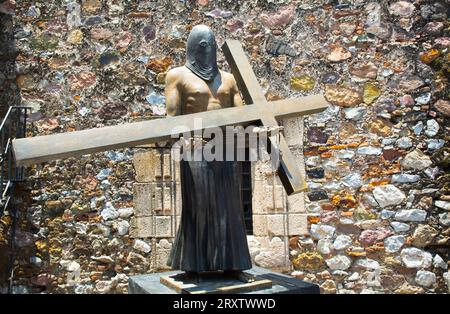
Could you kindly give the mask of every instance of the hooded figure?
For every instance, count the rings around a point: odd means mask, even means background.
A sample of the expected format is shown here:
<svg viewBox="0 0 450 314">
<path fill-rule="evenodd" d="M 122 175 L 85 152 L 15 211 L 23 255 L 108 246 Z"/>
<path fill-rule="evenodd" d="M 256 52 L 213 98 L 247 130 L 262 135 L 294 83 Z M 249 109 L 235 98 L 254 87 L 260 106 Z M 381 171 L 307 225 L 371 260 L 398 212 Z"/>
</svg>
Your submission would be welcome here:
<svg viewBox="0 0 450 314">
<path fill-rule="evenodd" d="M 216 54 L 217 46 L 213 32 L 207 25 L 196 25 L 191 31 L 187 41 L 186 54 L 186 62 L 185 66 L 191 70 L 195 74 L 207 82 L 212 81 L 218 73 L 218 69 L 216 59 Z"/>
<path fill-rule="evenodd" d="M 247 241 L 241 191 L 241 165 L 239 161 L 208 161 L 203 158 L 199 161 L 180 160 L 181 201 L 181 217 L 177 234 L 167 264 L 174 269 L 179 269 L 192 273 L 198 273 L 219 270 L 232 273 L 238 273 L 243 270 L 252 268 L 252 264 Z M 216 44 L 214 36 L 210 28 L 204 25 L 199 25 L 192 29 L 187 42 L 187 60 L 185 66 L 189 71 L 183 70 L 183 74 L 190 71 L 195 74 L 203 81 L 212 82 L 219 73 L 216 62 Z M 194 89 L 196 82 L 185 81 L 180 78 L 183 88 L 175 92 L 180 95 L 186 87 Z M 238 86 L 230 87 L 237 83 L 232 81 L 222 87 L 232 93 Z M 209 100 L 199 96 L 198 103 L 208 104 Z M 230 80 L 229 75 L 217 81 Z M 185 77 L 192 79 L 192 74 Z M 170 102 L 173 97 L 167 97 Z M 210 89 L 220 88 L 216 86 Z"/>
</svg>

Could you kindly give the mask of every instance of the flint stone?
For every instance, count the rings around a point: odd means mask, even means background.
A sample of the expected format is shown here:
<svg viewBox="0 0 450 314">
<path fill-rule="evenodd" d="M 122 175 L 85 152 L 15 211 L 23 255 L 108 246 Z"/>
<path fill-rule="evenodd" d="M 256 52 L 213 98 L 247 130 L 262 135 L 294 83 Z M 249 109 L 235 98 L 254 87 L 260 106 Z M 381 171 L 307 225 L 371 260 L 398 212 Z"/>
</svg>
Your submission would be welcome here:
<svg viewBox="0 0 450 314">
<path fill-rule="evenodd" d="M 348 269 L 351 265 L 352 262 L 351 259 L 344 255 L 338 255 L 326 260 L 326 263 L 329 268 L 333 270 L 344 270 Z"/>
<path fill-rule="evenodd" d="M 376 147 L 366 146 L 364 147 L 360 147 L 357 149 L 357 153 L 363 155 L 381 155 L 382 151 L 382 148 Z"/>
<path fill-rule="evenodd" d="M 450 272 L 447 272 L 443 274 L 443 277 L 445 282 L 447 286 L 447 292 L 450 293 Z"/>
<path fill-rule="evenodd" d="M 433 259 L 433 266 L 436 268 L 441 268 L 445 270 L 449 269 L 447 264 L 442 258 L 440 255 L 436 254 L 434 258 Z"/>
<path fill-rule="evenodd" d="M 148 253 L 151 251 L 151 246 L 145 242 L 141 240 L 137 239 L 136 238 L 133 248 L 141 252 Z"/>
<path fill-rule="evenodd" d="M 344 112 L 346 119 L 353 120 L 359 120 L 363 117 L 366 112 L 366 109 L 363 107 L 357 107 L 355 108 L 346 108 L 345 107 Z"/>
<path fill-rule="evenodd" d="M 394 174 L 392 177 L 391 182 L 394 183 L 412 183 L 416 182 L 420 180 L 420 176 L 419 175 L 405 174 L 401 173 L 403 174 Z"/>
<path fill-rule="evenodd" d="M 436 150 L 441 148 L 445 145 L 445 141 L 441 139 L 428 139 L 430 140 L 426 140 L 428 150 Z"/>
<path fill-rule="evenodd" d="M 450 202 L 444 201 L 443 201 L 437 200 L 439 201 L 435 201 L 435 206 L 445 210 L 450 211 Z"/>
<path fill-rule="evenodd" d="M 385 251 L 389 253 L 393 253 L 399 251 L 400 249 L 404 244 L 406 240 L 405 236 L 401 235 L 396 235 L 398 236 L 393 236 L 389 237 L 384 240 Z"/>
<path fill-rule="evenodd" d="M 415 6 L 411 3 L 406 1 L 399 1 L 394 3 L 393 3 L 389 6 L 389 10 L 392 15 L 394 15 L 402 17 L 408 17 L 412 16 L 415 10 Z"/>
<path fill-rule="evenodd" d="M 129 230 L 130 224 L 125 220 L 118 222 L 117 228 L 118 234 L 122 236 L 127 234 Z"/>
<path fill-rule="evenodd" d="M 401 221 L 420 222 L 421 222 L 426 220 L 427 212 L 424 210 L 416 209 L 413 209 L 409 210 L 402 210 L 396 213 L 394 218 L 397 220 Z"/>
<path fill-rule="evenodd" d="M 323 255 L 327 255 L 331 253 L 332 249 L 332 241 L 328 239 L 320 239 L 318 242 L 317 246 L 317 250 Z"/>
<path fill-rule="evenodd" d="M 380 266 L 378 262 L 374 260 L 366 258 L 360 258 L 362 259 L 358 259 L 355 263 L 354 266 L 372 270 L 376 270 L 380 268 Z"/>
<path fill-rule="evenodd" d="M 393 221 L 395 222 L 391 222 L 391 226 L 393 227 L 395 232 L 405 232 L 411 229 L 409 225 L 405 223 L 399 222 Z"/>
<path fill-rule="evenodd" d="M 378 186 L 373 190 L 373 195 L 380 206 L 384 208 L 390 206 L 394 205 L 398 205 L 402 203 L 406 196 L 403 192 L 393 185 L 389 184 L 386 185 Z"/>
<path fill-rule="evenodd" d="M 312 224 L 311 227 L 311 236 L 315 239 L 328 239 L 333 237 L 336 229 L 335 227 L 328 225 L 322 225 Z"/>
<path fill-rule="evenodd" d="M 357 189 L 363 185 L 362 179 L 360 174 L 358 173 L 351 173 L 343 178 L 342 181 L 342 182 L 345 186 Z"/>
<path fill-rule="evenodd" d="M 436 275 L 432 272 L 424 270 L 419 270 L 416 275 L 415 280 L 419 285 L 427 287 L 430 287 L 436 283 Z"/>
<path fill-rule="evenodd" d="M 352 245 L 352 240 L 350 236 L 344 235 L 339 235 L 334 241 L 332 247 L 336 250 L 344 250 L 346 249 Z"/>
<path fill-rule="evenodd" d="M 427 128 L 425 132 L 425 133 L 428 137 L 432 137 L 436 135 L 439 131 L 439 125 L 437 121 L 433 119 L 427 121 Z"/>
<path fill-rule="evenodd" d="M 423 170 L 428 167 L 432 165 L 432 161 L 431 161 L 429 156 L 425 155 L 423 152 L 418 149 L 416 149 L 405 156 L 405 157 L 401 162 L 403 169 Z"/>
<path fill-rule="evenodd" d="M 396 145 L 400 148 L 404 149 L 408 148 L 412 146 L 412 140 L 408 137 L 402 137 L 396 141 Z"/>
<path fill-rule="evenodd" d="M 119 214 L 119 217 L 123 218 L 127 218 L 133 215 L 134 213 L 134 209 L 132 207 L 128 207 L 126 208 L 120 208 L 117 210 Z"/>
<path fill-rule="evenodd" d="M 119 217 L 119 213 L 113 206 L 110 202 L 108 202 L 105 204 L 105 208 L 102 210 L 100 215 L 101 215 L 104 220 L 111 220 L 115 219 Z"/>
<path fill-rule="evenodd" d="M 402 260 L 406 267 L 411 268 L 429 268 L 432 264 L 432 255 L 429 253 L 425 251 L 412 247 L 410 248 L 405 248 L 402 250 L 400 255 Z"/>
</svg>

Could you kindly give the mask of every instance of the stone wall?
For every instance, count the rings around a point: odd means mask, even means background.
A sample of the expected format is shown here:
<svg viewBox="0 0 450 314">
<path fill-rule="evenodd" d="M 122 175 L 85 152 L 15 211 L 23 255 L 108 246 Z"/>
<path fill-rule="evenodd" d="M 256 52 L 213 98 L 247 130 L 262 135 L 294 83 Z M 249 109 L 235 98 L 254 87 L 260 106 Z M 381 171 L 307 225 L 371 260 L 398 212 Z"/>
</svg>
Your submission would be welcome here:
<svg viewBox="0 0 450 314">
<path fill-rule="evenodd" d="M 249 238 L 252 245 L 255 261 L 266 261 L 264 251 L 289 246 L 294 276 L 320 284 L 324 293 L 423 293 L 448 291 L 449 200 L 448 185 L 448 119 L 450 112 L 448 97 L 449 45 L 447 11 L 448 1 L 340 1 L 245 1 L 99 1 L 10 1 L 0 3 L 1 22 L 6 21 L 7 37 L 14 33 L 17 54 L 1 54 L 10 63 L 15 58 L 15 70 L 0 69 L 2 106 L 11 102 L 20 90 L 20 103 L 33 107 L 33 130 L 35 135 L 70 131 L 141 120 L 164 115 L 164 74 L 169 68 L 183 64 L 185 39 L 193 25 L 204 23 L 213 28 L 220 46 L 226 36 L 241 40 L 269 100 L 323 92 L 330 104 L 327 112 L 291 122 L 284 121 L 290 144 L 299 157 L 299 166 L 305 168 L 310 190 L 289 200 L 261 163 L 254 166 L 254 236 Z M 154 251 L 168 252 L 171 241 L 151 236 L 176 223 L 176 215 L 165 215 L 165 207 L 137 209 L 136 191 L 153 191 L 155 199 L 177 183 L 176 178 L 158 178 L 157 182 L 150 176 L 152 148 L 130 148 L 52 162 L 30 168 L 21 198 L 16 199 L 21 221 L 15 241 L 19 247 L 15 270 L 15 292 L 125 293 L 127 276 L 152 271 L 158 263 Z M 5 247 L 10 219 L 6 215 L 1 221 L 1 248 Z M 219 54 L 219 66 L 228 70 L 223 54 Z M 139 156 L 150 161 L 140 163 L 145 170 L 135 166 Z M 143 238 L 133 233 L 139 231 L 152 233 Z M 7 287 L 2 274 L 2 291 Z M 268 190 L 275 197 L 266 200 Z"/>
</svg>

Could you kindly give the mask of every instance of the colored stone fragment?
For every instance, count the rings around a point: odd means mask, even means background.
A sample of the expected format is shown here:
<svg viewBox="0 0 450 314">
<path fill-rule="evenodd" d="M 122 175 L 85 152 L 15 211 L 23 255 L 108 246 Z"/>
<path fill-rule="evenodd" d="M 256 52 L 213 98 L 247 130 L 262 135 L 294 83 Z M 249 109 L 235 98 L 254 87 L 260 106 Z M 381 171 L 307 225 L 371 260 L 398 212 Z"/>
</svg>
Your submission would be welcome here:
<svg viewBox="0 0 450 314">
<path fill-rule="evenodd" d="M 313 89 L 316 83 L 316 81 L 311 77 L 307 75 L 302 75 L 300 76 L 291 78 L 291 88 L 302 92 L 307 92 Z"/>
<path fill-rule="evenodd" d="M 87 71 L 83 71 L 85 72 L 80 72 L 76 74 L 74 74 L 71 78 L 71 85 L 70 85 L 72 90 L 79 90 L 85 88 L 87 88 L 95 84 L 96 80 L 96 76 L 94 73 Z"/>
<path fill-rule="evenodd" d="M 319 254 L 314 252 L 305 252 L 307 253 L 303 253 L 296 257 L 293 261 L 293 265 L 295 269 L 300 270 L 315 270 L 319 269 L 324 265 L 324 261 L 323 257 Z"/>
<path fill-rule="evenodd" d="M 358 91 L 348 88 L 344 87 L 340 87 L 333 85 L 327 85 L 325 89 L 325 96 L 328 101 L 333 104 L 344 107 L 353 107 L 361 103 L 362 99 L 360 94 Z"/>
<path fill-rule="evenodd" d="M 157 73 L 166 72 L 171 65 L 172 65 L 173 61 L 170 57 L 166 57 L 162 59 L 153 59 L 149 61 L 146 65 L 147 68 Z"/>
<path fill-rule="evenodd" d="M 334 206 L 338 207 L 347 208 L 345 209 L 351 208 L 355 208 L 358 204 L 357 200 L 355 199 L 353 195 L 347 194 L 342 194 L 344 195 L 337 194 L 339 195 L 334 195 L 331 200 Z"/>
<path fill-rule="evenodd" d="M 383 137 L 389 136 L 392 132 L 392 125 L 388 120 L 379 118 L 369 123 L 369 131 Z"/>
<path fill-rule="evenodd" d="M 290 5 L 282 7 L 277 12 L 273 13 L 274 12 L 268 13 L 264 13 L 260 15 L 260 19 L 263 25 L 271 29 L 277 28 L 279 27 L 283 27 L 290 23 L 291 23 L 294 18 L 295 14 L 295 6 L 293 5 Z"/>
<path fill-rule="evenodd" d="M 39 50 L 43 50 L 54 51 L 58 45 L 60 41 L 56 37 L 46 34 L 32 38 L 29 46 L 33 49 Z"/>
<path fill-rule="evenodd" d="M 351 53 L 344 48 L 340 47 L 336 47 L 338 48 L 335 48 L 328 54 L 327 59 L 332 62 L 337 62 L 342 61 L 348 59 L 352 56 Z"/>
<path fill-rule="evenodd" d="M 439 50 L 435 49 L 432 49 L 428 51 L 421 54 L 420 56 L 420 60 L 426 64 L 430 64 L 432 62 L 437 58 L 438 58 L 440 54 Z"/>
<path fill-rule="evenodd" d="M 364 103 L 369 104 L 370 104 L 381 95 L 381 89 L 376 85 L 372 83 L 366 83 L 364 86 L 363 95 L 363 99 Z"/>
<path fill-rule="evenodd" d="M 83 33 L 81 30 L 77 29 L 75 29 L 70 32 L 67 38 L 67 42 L 74 45 L 78 45 L 82 43 L 83 39 Z"/>
</svg>

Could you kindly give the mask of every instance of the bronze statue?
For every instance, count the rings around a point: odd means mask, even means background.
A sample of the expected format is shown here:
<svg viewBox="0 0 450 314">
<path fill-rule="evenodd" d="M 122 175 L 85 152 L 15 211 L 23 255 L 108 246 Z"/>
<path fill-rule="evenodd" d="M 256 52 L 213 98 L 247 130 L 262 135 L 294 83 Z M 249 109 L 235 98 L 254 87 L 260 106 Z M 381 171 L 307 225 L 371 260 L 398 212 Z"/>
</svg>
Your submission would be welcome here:
<svg viewBox="0 0 450 314">
<path fill-rule="evenodd" d="M 247 241 L 241 200 L 240 181 L 240 165 L 238 161 L 192 161 L 180 160 L 182 207 L 180 226 L 167 264 L 174 269 L 180 269 L 189 274 L 196 274 L 207 271 L 221 271 L 237 273 L 252 267 Z M 165 90 L 167 115 L 172 116 L 189 114 L 243 105 L 236 82 L 232 74 L 219 70 L 216 61 L 217 46 L 214 35 L 209 27 L 201 24 L 193 28 L 188 38 L 186 53 L 186 65 L 172 69 L 167 73 Z"/>
</svg>

